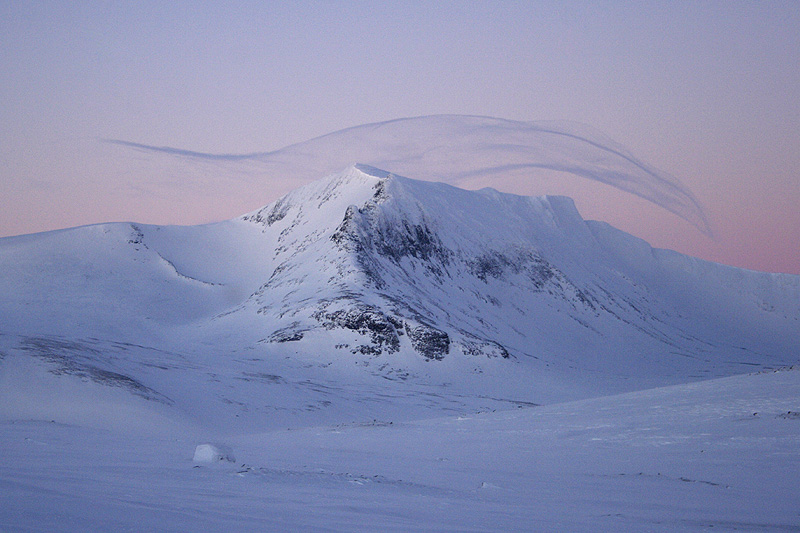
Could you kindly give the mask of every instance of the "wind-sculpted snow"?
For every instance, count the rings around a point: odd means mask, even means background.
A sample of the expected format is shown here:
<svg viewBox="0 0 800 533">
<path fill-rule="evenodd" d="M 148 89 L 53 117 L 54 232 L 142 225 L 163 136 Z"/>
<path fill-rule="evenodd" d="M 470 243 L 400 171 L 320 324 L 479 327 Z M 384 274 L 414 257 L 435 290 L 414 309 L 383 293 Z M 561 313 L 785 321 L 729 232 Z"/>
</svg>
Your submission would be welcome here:
<svg viewBox="0 0 800 533">
<path fill-rule="evenodd" d="M 489 117 L 454 115 L 436 115 L 401 119 L 352 127 L 271 152 L 244 154 L 210 154 L 175 148 L 153 146 L 120 140 L 107 141 L 139 150 L 165 154 L 198 162 L 207 161 L 217 165 L 241 166 L 258 179 L 253 185 L 263 188 L 265 178 L 267 183 L 289 180 L 298 185 L 335 171 L 357 161 L 418 179 L 462 185 L 482 177 L 490 177 L 499 189 L 514 179 L 526 179 L 531 169 L 544 169 L 562 172 L 601 182 L 639 196 L 685 219 L 709 236 L 711 229 L 701 206 L 689 190 L 674 177 L 649 165 L 609 138 L 585 125 L 563 122 L 522 122 Z"/>
</svg>

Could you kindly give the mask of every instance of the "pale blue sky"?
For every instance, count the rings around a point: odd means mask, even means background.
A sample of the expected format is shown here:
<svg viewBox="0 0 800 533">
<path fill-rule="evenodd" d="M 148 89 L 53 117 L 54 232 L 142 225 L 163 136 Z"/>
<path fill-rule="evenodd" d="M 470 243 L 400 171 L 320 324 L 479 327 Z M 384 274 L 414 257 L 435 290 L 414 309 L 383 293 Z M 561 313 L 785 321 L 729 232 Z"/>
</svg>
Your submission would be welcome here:
<svg viewBox="0 0 800 533">
<path fill-rule="evenodd" d="M 597 128 L 649 163 L 680 178 L 704 205 L 717 237 L 712 241 L 681 220 L 628 196 L 573 181 L 544 180 L 525 186 L 498 183 L 496 188 L 529 194 L 572 194 L 585 217 L 604 219 L 655 244 L 738 266 L 800 274 L 800 2 L 140 2 L 0 2 L 0 236 L 113 220 L 165 223 L 193 223 L 233 217 L 273 200 L 278 191 L 267 184 L 245 196 L 233 188 L 212 183 L 188 193 L 168 185 L 175 176 L 147 175 L 160 167 L 97 139 L 108 138 L 205 152 L 241 153 L 271 150 L 350 126 L 402 117 L 447 113 L 496 116 L 515 120 L 572 120 Z"/>
</svg>

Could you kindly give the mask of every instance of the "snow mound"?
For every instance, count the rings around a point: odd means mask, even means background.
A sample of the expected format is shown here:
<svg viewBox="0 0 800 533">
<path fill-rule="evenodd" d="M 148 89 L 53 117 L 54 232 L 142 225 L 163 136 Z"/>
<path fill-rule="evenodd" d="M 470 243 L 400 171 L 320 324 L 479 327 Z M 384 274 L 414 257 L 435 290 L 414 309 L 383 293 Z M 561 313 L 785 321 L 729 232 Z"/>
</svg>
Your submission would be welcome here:
<svg viewBox="0 0 800 533">
<path fill-rule="evenodd" d="M 222 462 L 235 462 L 235 458 L 230 448 L 224 445 L 204 443 L 196 446 L 193 458 L 193 462 L 206 464 Z"/>
</svg>

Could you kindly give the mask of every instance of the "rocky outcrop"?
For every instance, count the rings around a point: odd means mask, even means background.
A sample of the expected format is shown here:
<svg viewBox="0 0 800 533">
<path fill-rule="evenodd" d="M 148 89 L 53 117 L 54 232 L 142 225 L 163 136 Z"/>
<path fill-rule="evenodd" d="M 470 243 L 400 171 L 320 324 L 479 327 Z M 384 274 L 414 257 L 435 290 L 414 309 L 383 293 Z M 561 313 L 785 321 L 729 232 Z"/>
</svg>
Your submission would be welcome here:
<svg viewBox="0 0 800 533">
<path fill-rule="evenodd" d="M 327 312 L 321 311 L 314 314 L 314 318 L 320 322 L 327 329 L 333 329 L 340 328 L 354 331 L 364 336 L 369 342 L 360 345 L 353 349 L 353 353 L 360 353 L 368 355 L 379 355 L 384 352 L 391 353 L 399 351 L 400 347 L 399 337 L 402 333 L 401 322 L 393 317 L 389 317 L 380 310 L 371 306 L 359 305 L 351 308 Z"/>
<path fill-rule="evenodd" d="M 447 333 L 427 325 L 423 324 L 415 326 L 405 323 L 405 329 L 414 350 L 423 356 L 428 359 L 441 360 L 449 353 L 450 345 L 450 339 Z"/>
</svg>

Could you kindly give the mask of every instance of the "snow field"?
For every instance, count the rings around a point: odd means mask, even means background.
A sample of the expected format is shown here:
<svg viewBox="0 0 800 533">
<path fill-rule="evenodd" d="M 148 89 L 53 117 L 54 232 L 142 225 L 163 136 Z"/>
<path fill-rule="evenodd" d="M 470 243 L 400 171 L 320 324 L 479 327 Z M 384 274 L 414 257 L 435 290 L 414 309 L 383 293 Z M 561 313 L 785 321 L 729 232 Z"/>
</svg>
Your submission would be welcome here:
<svg viewBox="0 0 800 533">
<path fill-rule="evenodd" d="M 3 421 L 0 432 L 4 454 L 0 469 L 0 524 L 4 530 L 46 531 L 95 530 L 231 530 L 254 531 L 266 529 L 436 531 L 625 530 L 631 531 L 758 530 L 799 530 L 796 481 L 800 472 L 800 414 L 800 377 L 797 369 L 742 376 L 562 404 L 477 415 L 402 422 L 387 420 L 224 437 L 238 460 L 203 466 L 192 455 L 202 436 L 133 435 L 40 421 Z"/>
</svg>

